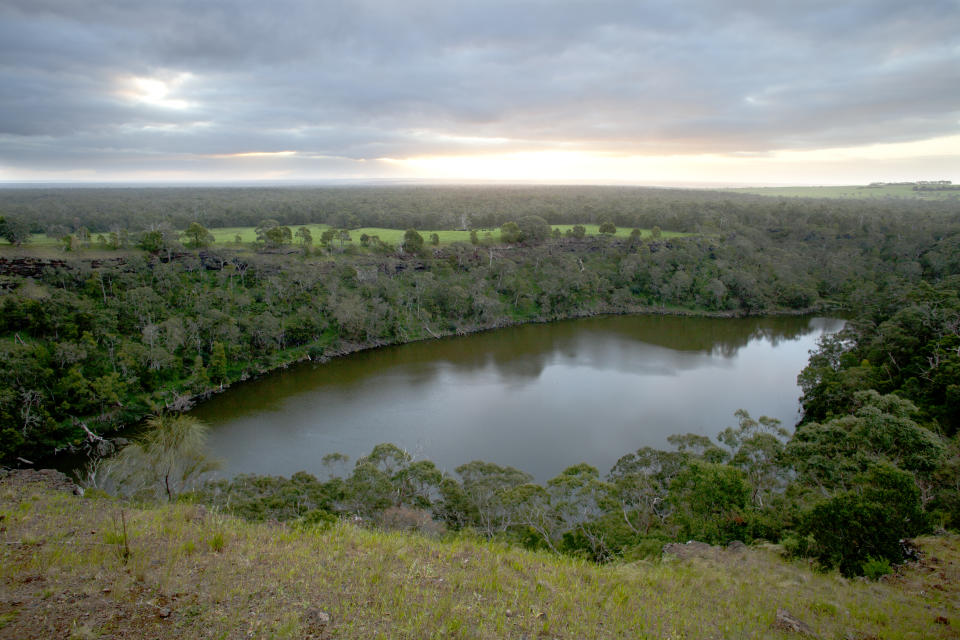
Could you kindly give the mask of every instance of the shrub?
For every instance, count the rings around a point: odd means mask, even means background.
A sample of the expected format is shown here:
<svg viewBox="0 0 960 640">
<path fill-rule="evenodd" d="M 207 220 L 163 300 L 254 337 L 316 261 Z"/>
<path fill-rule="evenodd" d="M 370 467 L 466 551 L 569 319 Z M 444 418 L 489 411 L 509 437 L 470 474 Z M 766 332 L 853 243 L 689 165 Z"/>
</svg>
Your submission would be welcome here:
<svg viewBox="0 0 960 640">
<path fill-rule="evenodd" d="M 863 563 L 862 567 L 863 573 L 869 580 L 877 580 L 883 576 L 892 573 L 892 570 L 889 559 L 881 558 L 868 557 L 867 561 Z"/>
<path fill-rule="evenodd" d="M 911 474 L 887 464 L 882 464 L 857 477 L 857 488 L 839 494 L 813 507 L 803 520 L 802 533 L 812 535 L 815 540 L 810 552 L 825 568 L 837 567 L 846 576 L 863 575 L 865 563 L 872 559 L 898 563 L 903 561 L 904 553 L 901 539 L 912 537 L 926 530 L 926 520 L 921 508 L 920 493 Z"/>
<path fill-rule="evenodd" d="M 306 529 L 322 530 L 326 530 L 330 528 L 336 523 L 338 519 L 335 515 L 324 509 L 311 509 L 305 513 L 295 521 L 296 526 Z"/>
</svg>

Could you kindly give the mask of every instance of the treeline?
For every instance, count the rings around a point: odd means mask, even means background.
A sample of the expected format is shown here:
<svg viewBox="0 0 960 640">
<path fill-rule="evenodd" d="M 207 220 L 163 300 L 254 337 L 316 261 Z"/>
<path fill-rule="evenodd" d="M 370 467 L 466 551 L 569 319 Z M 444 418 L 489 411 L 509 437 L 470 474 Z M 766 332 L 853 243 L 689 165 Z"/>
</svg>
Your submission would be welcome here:
<svg viewBox="0 0 960 640">
<path fill-rule="evenodd" d="M 95 234 L 137 232 L 165 225 L 182 230 L 194 221 L 208 228 L 257 225 L 268 218 L 286 226 L 322 223 L 339 228 L 373 227 L 435 229 L 490 229 L 526 216 L 540 216 L 550 224 L 600 223 L 607 220 L 619 227 L 660 228 L 685 232 L 724 233 L 742 226 L 777 234 L 789 234 L 794 227 L 827 229 L 830 233 L 853 234 L 868 228 L 894 233 L 916 221 L 922 225 L 949 215 L 955 223 L 960 215 L 960 201 L 931 202 L 905 199 L 882 201 L 780 199 L 727 192 L 627 187 L 544 186 L 383 186 L 375 187 L 247 187 L 0 189 L 0 214 L 28 223 L 33 232 L 58 236 L 83 229 Z"/>
</svg>

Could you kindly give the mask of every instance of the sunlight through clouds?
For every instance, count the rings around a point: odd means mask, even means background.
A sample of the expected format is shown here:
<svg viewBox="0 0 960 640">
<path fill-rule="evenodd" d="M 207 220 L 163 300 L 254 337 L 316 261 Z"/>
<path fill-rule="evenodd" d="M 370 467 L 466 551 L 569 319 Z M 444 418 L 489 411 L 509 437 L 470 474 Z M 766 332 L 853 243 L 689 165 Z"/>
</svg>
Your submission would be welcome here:
<svg viewBox="0 0 960 640">
<path fill-rule="evenodd" d="M 910 177 L 909 171 L 929 172 L 931 168 L 925 164 L 911 165 L 910 161 L 918 159 L 939 162 L 944 175 L 953 175 L 960 167 L 957 158 L 960 141 L 959 135 L 920 141 L 813 150 L 780 150 L 756 154 L 703 154 L 629 155 L 584 151 L 537 151 L 497 154 L 479 154 L 448 156 L 425 156 L 400 159 L 387 157 L 382 160 L 410 177 L 433 177 L 445 179 L 516 180 L 540 182 L 611 181 L 620 183 L 683 182 L 693 176 L 704 182 L 738 182 L 745 176 L 762 176 L 774 182 L 800 181 L 821 184 L 845 184 L 859 165 L 865 178 L 894 181 Z"/>
<path fill-rule="evenodd" d="M 118 93 L 127 100 L 152 106 L 180 110 L 187 109 L 195 105 L 185 99 L 174 97 L 178 89 L 193 77 L 191 73 L 180 73 L 169 78 L 145 77 L 131 76 L 121 79 L 120 83 L 122 87 Z"/>
</svg>

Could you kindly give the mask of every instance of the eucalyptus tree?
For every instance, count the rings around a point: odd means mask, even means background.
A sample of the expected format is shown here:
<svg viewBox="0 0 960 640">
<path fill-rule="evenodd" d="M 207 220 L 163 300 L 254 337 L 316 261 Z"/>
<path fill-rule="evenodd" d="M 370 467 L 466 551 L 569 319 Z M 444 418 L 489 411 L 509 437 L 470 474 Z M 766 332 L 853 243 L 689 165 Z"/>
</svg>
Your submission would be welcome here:
<svg viewBox="0 0 960 640">
<path fill-rule="evenodd" d="M 447 486 L 447 512 L 456 507 L 472 516 L 470 523 L 485 536 L 490 537 L 509 528 L 515 521 L 516 511 L 513 507 L 511 492 L 522 485 L 530 483 L 533 479 L 531 475 L 514 468 L 481 461 L 473 461 L 455 468 L 462 480 L 459 492 Z M 456 506 L 450 498 L 461 498 L 460 504 Z"/>
<path fill-rule="evenodd" d="M 218 468 L 218 463 L 208 458 L 205 451 L 208 427 L 193 416 L 164 414 L 147 419 L 145 432 L 111 458 L 102 462 L 106 486 L 126 495 L 161 498 L 171 501 L 179 494 L 196 486 L 209 473 Z"/>
<path fill-rule="evenodd" d="M 773 493 L 782 490 L 786 482 L 788 470 L 783 464 L 782 458 L 785 448 L 785 443 L 789 436 L 789 431 L 781 426 L 779 420 L 765 416 L 755 420 L 743 408 L 734 412 L 738 420 L 738 427 L 728 427 L 716 437 L 730 450 L 730 464 L 743 471 L 752 488 L 751 501 L 754 505 L 761 508 L 765 506 L 765 500 Z"/>
<path fill-rule="evenodd" d="M 195 248 L 209 247 L 214 241 L 214 235 L 198 222 L 192 222 L 185 231 L 184 234 L 188 241 L 188 246 Z"/>
</svg>

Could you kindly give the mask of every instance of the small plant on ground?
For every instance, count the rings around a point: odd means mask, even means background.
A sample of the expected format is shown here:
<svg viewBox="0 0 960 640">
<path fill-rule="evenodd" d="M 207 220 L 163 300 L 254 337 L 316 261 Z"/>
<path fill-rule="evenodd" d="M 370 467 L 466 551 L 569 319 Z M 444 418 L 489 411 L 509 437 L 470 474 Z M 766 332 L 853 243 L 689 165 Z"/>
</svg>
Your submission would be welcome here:
<svg viewBox="0 0 960 640">
<path fill-rule="evenodd" d="M 870 557 L 862 564 L 863 573 L 865 577 L 871 580 L 879 580 L 882 576 L 891 574 L 893 571 L 889 560 L 885 558 Z"/>
</svg>

